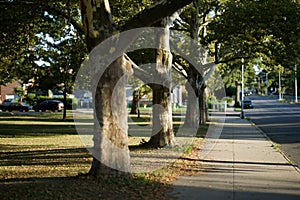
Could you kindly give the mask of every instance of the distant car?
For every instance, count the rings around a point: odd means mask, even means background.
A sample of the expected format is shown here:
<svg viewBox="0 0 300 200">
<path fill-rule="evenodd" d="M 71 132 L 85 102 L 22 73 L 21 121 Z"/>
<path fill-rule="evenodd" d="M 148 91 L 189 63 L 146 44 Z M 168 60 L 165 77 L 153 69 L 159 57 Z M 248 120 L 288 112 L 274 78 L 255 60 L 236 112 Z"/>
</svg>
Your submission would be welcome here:
<svg viewBox="0 0 300 200">
<path fill-rule="evenodd" d="M 247 92 L 249 91 L 245 92 L 245 96 L 250 96 L 251 94 L 251 92 Z"/>
<path fill-rule="evenodd" d="M 243 103 L 244 105 L 244 109 L 250 108 L 249 109 L 255 108 L 254 107 L 251 100 L 244 100 Z"/>
<path fill-rule="evenodd" d="M 58 100 L 45 100 L 40 103 L 33 106 L 32 109 L 36 111 L 37 112 L 41 111 L 44 112 L 47 110 L 53 111 L 54 112 L 56 111 L 61 112 L 63 110 L 64 106 L 63 102 L 62 102 Z"/>
<path fill-rule="evenodd" d="M 1 106 L 2 111 L 9 111 L 9 112 L 13 111 L 17 111 L 24 112 L 22 111 L 28 112 L 30 110 L 30 106 L 26 105 L 25 103 L 19 102 L 14 102 L 10 103 L 8 105 L 8 103 L 4 105 L 2 103 L 2 108 Z"/>
</svg>

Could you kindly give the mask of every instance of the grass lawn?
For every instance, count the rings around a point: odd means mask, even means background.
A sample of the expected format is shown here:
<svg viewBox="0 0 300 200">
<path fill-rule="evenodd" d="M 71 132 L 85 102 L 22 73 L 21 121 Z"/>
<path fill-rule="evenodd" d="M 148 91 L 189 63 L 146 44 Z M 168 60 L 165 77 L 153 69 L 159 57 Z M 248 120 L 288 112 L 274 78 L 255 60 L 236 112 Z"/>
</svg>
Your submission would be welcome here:
<svg viewBox="0 0 300 200">
<path fill-rule="evenodd" d="M 0 199 L 113 199 L 168 199 L 165 195 L 169 183 L 179 174 L 186 173 L 190 173 L 198 170 L 190 170 L 195 169 L 196 161 L 186 160 L 180 159 L 163 168 L 151 173 L 135 174 L 133 179 L 120 181 L 113 180 L 109 181 L 100 181 L 78 174 L 83 174 L 87 173 L 91 165 L 92 158 L 90 154 L 84 147 L 76 131 L 71 112 L 67 114 L 67 119 L 63 122 L 61 121 L 62 113 L 52 113 L 36 114 L 30 112 L 26 114 L 20 113 L 0 113 Z M 130 138 L 130 145 L 137 145 L 143 140 L 149 138 L 151 132 L 150 121 L 150 116 L 146 115 L 139 119 L 135 116 L 129 116 L 129 134 L 135 135 Z M 174 117 L 174 124 L 175 129 L 183 123 L 182 119 Z M 135 149 L 130 152 L 138 158 L 141 153 L 141 149 Z M 193 141 L 199 145 L 201 139 Z M 183 151 L 192 150 L 188 148 Z"/>
</svg>

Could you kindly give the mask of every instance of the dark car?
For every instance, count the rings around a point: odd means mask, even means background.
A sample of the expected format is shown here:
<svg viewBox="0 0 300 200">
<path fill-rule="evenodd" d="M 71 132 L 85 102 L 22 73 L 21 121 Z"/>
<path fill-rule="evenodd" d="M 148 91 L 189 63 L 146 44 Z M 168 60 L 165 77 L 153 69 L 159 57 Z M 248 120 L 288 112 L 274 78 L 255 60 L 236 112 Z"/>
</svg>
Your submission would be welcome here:
<svg viewBox="0 0 300 200">
<path fill-rule="evenodd" d="M 31 107 L 25 104 L 26 103 L 18 102 L 13 102 L 11 103 L 2 105 L 1 109 L 3 110 L 1 111 L 9 111 L 9 112 L 13 111 L 17 111 L 24 112 L 22 111 L 28 112 L 30 108 Z"/>
<path fill-rule="evenodd" d="M 253 107 L 252 101 L 250 100 L 244 100 L 243 105 L 244 103 L 244 109 L 248 109 L 246 108 L 252 109 Z"/>
<path fill-rule="evenodd" d="M 58 100 L 45 100 L 40 103 L 33 106 L 33 107 L 31 108 L 37 112 L 41 111 L 44 112 L 47 110 L 53 111 L 53 112 L 57 111 L 61 112 L 63 110 L 64 106 L 63 102 L 62 102 Z"/>
</svg>

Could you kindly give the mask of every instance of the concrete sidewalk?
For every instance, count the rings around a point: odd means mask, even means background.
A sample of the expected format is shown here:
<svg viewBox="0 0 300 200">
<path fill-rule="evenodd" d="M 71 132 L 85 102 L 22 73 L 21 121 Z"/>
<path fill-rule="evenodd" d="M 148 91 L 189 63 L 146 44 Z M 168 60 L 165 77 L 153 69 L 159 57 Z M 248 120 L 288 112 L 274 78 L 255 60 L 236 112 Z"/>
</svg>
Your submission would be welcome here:
<svg viewBox="0 0 300 200">
<path fill-rule="evenodd" d="M 228 116 L 224 125 L 220 139 L 216 139 L 214 148 L 203 158 L 201 158 L 201 169 L 204 171 L 200 175 L 187 177 L 183 176 L 179 177 L 173 184 L 171 194 L 181 199 L 191 200 L 198 199 L 196 200 L 206 199 L 210 200 L 231 199 L 238 200 L 243 199 L 247 200 L 258 199 L 283 200 L 300 199 L 300 173 L 272 144 L 269 140 L 265 137 L 253 126 L 245 119 L 243 120 L 236 116 Z M 205 152 L 207 149 L 203 149 Z"/>
</svg>

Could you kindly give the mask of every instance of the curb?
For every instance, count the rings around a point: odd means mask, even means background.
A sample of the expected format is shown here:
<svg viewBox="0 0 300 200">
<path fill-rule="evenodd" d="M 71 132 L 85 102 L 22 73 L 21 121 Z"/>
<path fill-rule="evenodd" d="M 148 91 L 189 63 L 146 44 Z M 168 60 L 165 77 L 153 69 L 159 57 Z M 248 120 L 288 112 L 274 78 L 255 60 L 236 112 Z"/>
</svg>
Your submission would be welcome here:
<svg viewBox="0 0 300 200">
<path fill-rule="evenodd" d="M 269 136 L 267 136 L 267 134 L 257 126 L 256 125 L 251 119 L 252 118 L 246 118 L 247 121 L 259 131 L 259 133 L 263 135 L 267 140 L 268 141 L 273 145 L 271 146 L 274 146 L 279 145 L 277 143 L 273 142 Z M 299 166 L 294 163 L 286 154 L 283 150 L 278 147 L 279 151 L 280 154 L 286 159 L 289 164 L 290 165 L 295 168 L 295 169 L 300 175 L 300 170 Z"/>
</svg>

